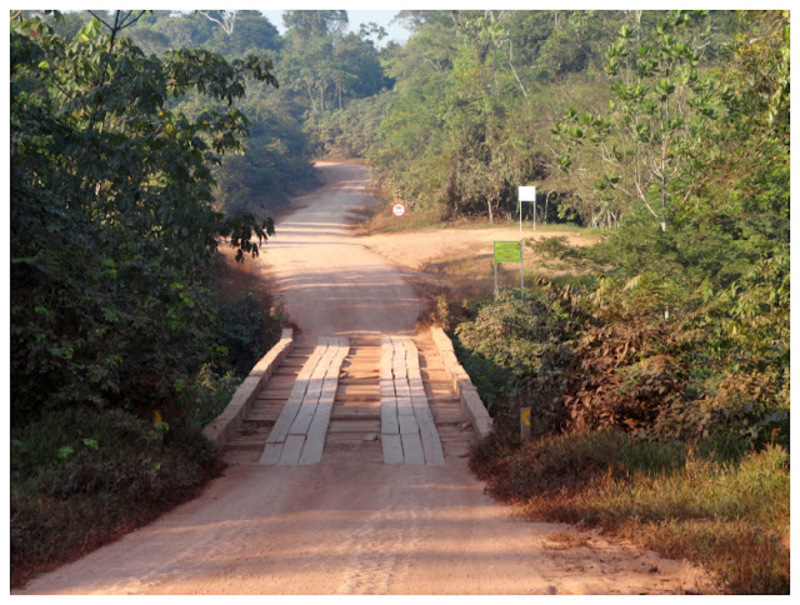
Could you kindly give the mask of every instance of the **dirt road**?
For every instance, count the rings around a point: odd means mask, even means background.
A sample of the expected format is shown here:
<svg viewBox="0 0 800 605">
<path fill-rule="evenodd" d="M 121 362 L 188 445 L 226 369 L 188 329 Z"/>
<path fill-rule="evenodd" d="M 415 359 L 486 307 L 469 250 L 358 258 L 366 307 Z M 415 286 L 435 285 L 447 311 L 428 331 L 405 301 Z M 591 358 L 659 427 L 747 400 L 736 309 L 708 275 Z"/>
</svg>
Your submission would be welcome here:
<svg viewBox="0 0 800 605">
<path fill-rule="evenodd" d="M 347 232 L 348 215 L 369 200 L 362 194 L 368 174 L 363 167 L 355 165 L 334 165 L 320 164 L 327 185 L 322 190 L 295 200 L 295 212 L 278 222 L 276 237 L 263 246 L 262 258 L 290 316 L 299 326 L 301 339 L 315 344 L 319 335 L 337 335 L 395 333 L 412 333 L 422 306 L 413 291 L 397 271 Z"/>
<path fill-rule="evenodd" d="M 20 594 L 620 594 L 702 592 L 707 585 L 703 575 L 687 564 L 672 561 L 557 524 L 527 523 L 514 518 L 511 510 L 492 501 L 469 471 L 465 458 L 451 457 L 441 466 L 388 465 L 343 450 L 313 466 L 255 466 L 230 468 L 195 500 L 177 508 L 154 523 L 74 563 L 30 582 Z M 367 201 L 362 191 L 367 175 L 365 168 L 347 165 L 324 165 L 329 185 L 298 202 L 298 210 L 278 223 L 278 236 L 265 247 L 262 260 L 271 265 L 271 277 L 280 289 L 286 309 L 308 340 L 324 333 L 411 332 L 421 304 L 393 267 L 346 233 L 345 218 L 350 209 Z"/>
</svg>

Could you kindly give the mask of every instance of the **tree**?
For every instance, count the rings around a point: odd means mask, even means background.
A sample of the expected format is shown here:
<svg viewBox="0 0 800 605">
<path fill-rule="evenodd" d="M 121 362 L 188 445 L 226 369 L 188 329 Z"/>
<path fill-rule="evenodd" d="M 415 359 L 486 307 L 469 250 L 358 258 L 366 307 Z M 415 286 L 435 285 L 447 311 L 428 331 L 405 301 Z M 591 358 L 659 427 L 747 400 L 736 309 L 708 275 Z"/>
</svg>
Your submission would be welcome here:
<svg viewBox="0 0 800 605">
<path fill-rule="evenodd" d="M 313 38 L 327 37 L 330 33 L 341 33 L 346 29 L 348 22 L 348 16 L 345 10 L 288 10 L 283 12 L 283 21 L 289 32 L 294 34 L 301 40 L 306 40 Z"/>
<path fill-rule="evenodd" d="M 49 406 L 85 404 L 121 406 L 147 414 L 156 406 L 176 415 L 175 400 L 186 376 L 215 355 L 214 312 L 208 290 L 220 239 L 228 239 L 241 257 L 257 253 L 258 243 L 272 233 L 271 221 L 255 221 L 249 216 L 227 217 L 213 210 L 211 167 L 222 154 L 240 150 L 249 123 L 240 110 L 209 107 L 191 118 L 171 108 L 169 100 L 195 90 L 216 102 L 230 103 L 243 96 L 248 78 L 276 85 L 269 61 L 253 56 L 229 62 L 208 51 L 182 49 L 148 57 L 121 33 L 139 19 L 142 13 L 118 12 L 93 18 L 71 42 L 61 39 L 40 19 L 13 19 L 11 31 L 11 218 L 12 312 L 11 349 L 13 421 L 27 420 Z"/>
<path fill-rule="evenodd" d="M 617 23 L 618 13 L 611 11 L 552 11 L 552 29 L 546 39 L 539 45 L 536 63 L 542 77 L 558 78 L 570 73 L 582 72 L 588 69 L 601 69 L 607 47 L 614 39 L 613 25 Z"/>
<path fill-rule="evenodd" d="M 218 24 L 228 36 L 233 34 L 235 27 L 237 14 L 240 12 L 236 10 L 221 10 L 203 11 L 197 11 L 211 21 Z"/>
<path fill-rule="evenodd" d="M 212 23 L 201 15 L 193 12 L 183 13 L 168 13 L 159 11 L 157 20 L 142 19 L 131 32 L 131 37 L 142 47 L 143 38 L 149 31 L 167 41 L 159 52 L 164 52 L 168 50 L 186 47 L 199 47 L 207 43 L 212 37 L 216 28 Z"/>
<path fill-rule="evenodd" d="M 735 26 L 740 30 L 734 40 L 737 51 L 729 60 L 728 67 L 720 77 L 730 91 L 725 100 L 727 110 L 726 121 L 717 123 L 707 139 L 691 147 L 692 169 L 695 176 L 694 197 L 684 213 L 685 220 L 713 221 L 720 228 L 759 243 L 762 253 L 787 242 L 790 215 L 789 192 L 790 165 L 789 116 L 789 16 L 780 11 L 754 11 L 741 14 Z"/>
<path fill-rule="evenodd" d="M 344 108 L 350 99 L 362 98 L 379 93 L 386 84 L 378 57 L 378 51 L 366 35 L 343 34 L 342 29 L 347 23 L 346 11 L 285 11 L 284 20 L 289 29 L 280 64 L 280 77 L 288 83 L 286 89 L 301 100 L 308 110 L 308 116 L 315 120 L 321 113 Z"/>
<path fill-rule="evenodd" d="M 605 172 L 597 182 L 597 189 L 614 191 L 642 204 L 658 222 L 662 230 L 666 230 L 669 212 L 689 198 L 692 190 L 685 187 L 690 163 L 681 148 L 685 142 L 693 140 L 707 132 L 709 121 L 719 118 L 720 102 L 726 93 L 715 89 L 715 81 L 698 73 L 699 53 L 708 30 L 702 28 L 705 14 L 682 11 L 665 16 L 652 30 L 643 31 L 628 22 L 621 27 L 617 41 L 608 52 L 607 71 L 614 79 L 611 88 L 615 98 L 608 113 L 596 115 L 571 111 L 564 122 L 556 126 L 556 135 L 569 146 L 592 145 L 601 156 Z M 567 153 L 560 162 L 567 168 L 572 162 Z"/>
<path fill-rule="evenodd" d="M 521 150 L 517 135 L 508 131 L 508 121 L 518 100 L 526 97 L 527 91 L 513 60 L 514 43 L 505 27 L 512 13 L 491 11 L 443 11 L 419 15 L 416 33 L 406 45 L 387 61 L 387 74 L 396 80 L 397 98 L 381 128 L 373 155 L 377 167 L 390 175 L 383 183 L 391 184 L 391 194 L 408 203 L 436 207 L 444 214 L 484 214 L 493 222 L 504 203 L 510 202 L 515 184 L 532 176 L 531 154 Z"/>
<path fill-rule="evenodd" d="M 252 10 L 237 11 L 234 30 L 230 31 L 222 27 L 216 29 L 214 39 L 215 44 L 214 50 L 229 57 L 241 56 L 249 52 L 264 52 L 277 53 L 281 45 L 278 29 L 264 17 L 260 12 Z"/>
</svg>

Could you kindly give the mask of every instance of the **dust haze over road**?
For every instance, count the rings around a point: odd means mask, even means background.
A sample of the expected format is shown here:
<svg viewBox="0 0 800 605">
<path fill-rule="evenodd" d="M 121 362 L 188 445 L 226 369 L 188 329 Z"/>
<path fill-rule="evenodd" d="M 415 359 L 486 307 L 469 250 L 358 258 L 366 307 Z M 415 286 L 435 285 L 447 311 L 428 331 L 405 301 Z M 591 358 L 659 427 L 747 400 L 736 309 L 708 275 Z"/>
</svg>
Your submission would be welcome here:
<svg viewBox="0 0 800 605">
<path fill-rule="evenodd" d="M 705 578 L 693 567 L 587 533 L 578 534 L 562 524 L 530 523 L 515 519 L 510 508 L 496 504 L 470 472 L 464 457 L 447 457 L 444 466 L 385 465 L 381 459 L 365 459 L 356 452 L 337 451 L 311 466 L 243 466 L 230 468 L 197 498 L 144 527 L 74 563 L 33 580 L 18 594 L 294 594 L 317 595 L 358 594 L 657 594 L 702 591 Z M 269 264 L 270 279 L 278 286 L 285 308 L 308 342 L 320 335 L 374 332 L 412 333 L 421 305 L 398 271 L 346 232 L 346 215 L 351 209 L 369 202 L 362 189 L 369 173 L 361 166 L 325 164 L 326 187 L 297 201 L 297 210 L 279 222 L 277 236 L 263 248 L 261 260 Z M 568 549 L 563 538 L 566 532 L 577 537 Z"/>
</svg>

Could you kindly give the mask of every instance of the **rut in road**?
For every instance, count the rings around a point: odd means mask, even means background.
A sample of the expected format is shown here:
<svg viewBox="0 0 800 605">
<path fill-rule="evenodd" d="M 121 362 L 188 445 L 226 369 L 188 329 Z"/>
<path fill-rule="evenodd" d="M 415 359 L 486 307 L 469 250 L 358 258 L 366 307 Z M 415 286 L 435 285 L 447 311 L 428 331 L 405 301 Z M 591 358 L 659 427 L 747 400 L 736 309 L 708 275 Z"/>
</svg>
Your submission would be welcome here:
<svg viewBox="0 0 800 605">
<path fill-rule="evenodd" d="M 349 349 L 338 370 L 338 380 L 324 440 L 324 454 L 345 451 L 356 451 L 365 459 L 392 462 L 404 462 L 387 459 L 385 449 L 391 436 L 382 433 L 382 420 L 381 363 L 386 353 L 386 341 L 398 338 L 369 334 L 352 336 L 347 339 Z M 300 462 L 301 450 L 294 450 L 281 460 L 281 452 L 269 457 L 268 440 L 277 441 L 276 432 L 286 432 L 284 450 L 290 449 L 289 442 L 293 437 L 288 430 L 280 431 L 280 423 L 284 422 L 287 406 L 296 405 L 298 377 L 303 378 L 303 368 L 310 374 L 309 359 L 314 366 L 313 356 L 322 354 L 317 346 L 299 342 L 278 367 L 260 393 L 236 434 L 224 447 L 224 458 L 229 465 L 290 464 Z M 476 435 L 465 414 L 445 370 L 441 357 L 429 333 L 421 333 L 411 339 L 418 355 L 418 371 L 443 456 L 466 456 Z M 412 455 L 406 462 L 423 463 Z M 384 423 L 386 409 L 384 392 Z M 294 411 L 290 416 L 296 418 Z"/>
</svg>

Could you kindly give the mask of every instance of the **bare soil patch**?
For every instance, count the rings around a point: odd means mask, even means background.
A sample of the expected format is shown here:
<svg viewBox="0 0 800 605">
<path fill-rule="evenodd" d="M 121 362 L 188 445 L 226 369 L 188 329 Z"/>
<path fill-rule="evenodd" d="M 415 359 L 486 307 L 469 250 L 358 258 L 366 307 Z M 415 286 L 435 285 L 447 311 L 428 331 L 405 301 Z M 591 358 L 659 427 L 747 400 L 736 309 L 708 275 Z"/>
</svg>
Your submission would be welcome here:
<svg viewBox="0 0 800 605">
<path fill-rule="evenodd" d="M 506 226 L 492 227 L 445 227 L 362 235 L 357 240 L 387 260 L 406 276 L 420 297 L 429 303 L 434 296 L 440 295 L 457 302 L 477 300 L 489 296 L 494 290 L 493 242 L 498 241 L 523 241 L 523 276 L 527 285 L 537 276 L 552 278 L 571 272 L 538 256 L 527 244 L 546 238 L 563 238 L 572 246 L 589 246 L 599 241 L 600 235 L 596 232 L 567 229 L 562 230 L 549 226 L 533 232 L 529 224 L 520 231 L 518 226 Z M 517 288 L 520 284 L 520 272 L 518 264 L 500 264 L 498 268 L 498 284 L 504 288 Z"/>
</svg>

